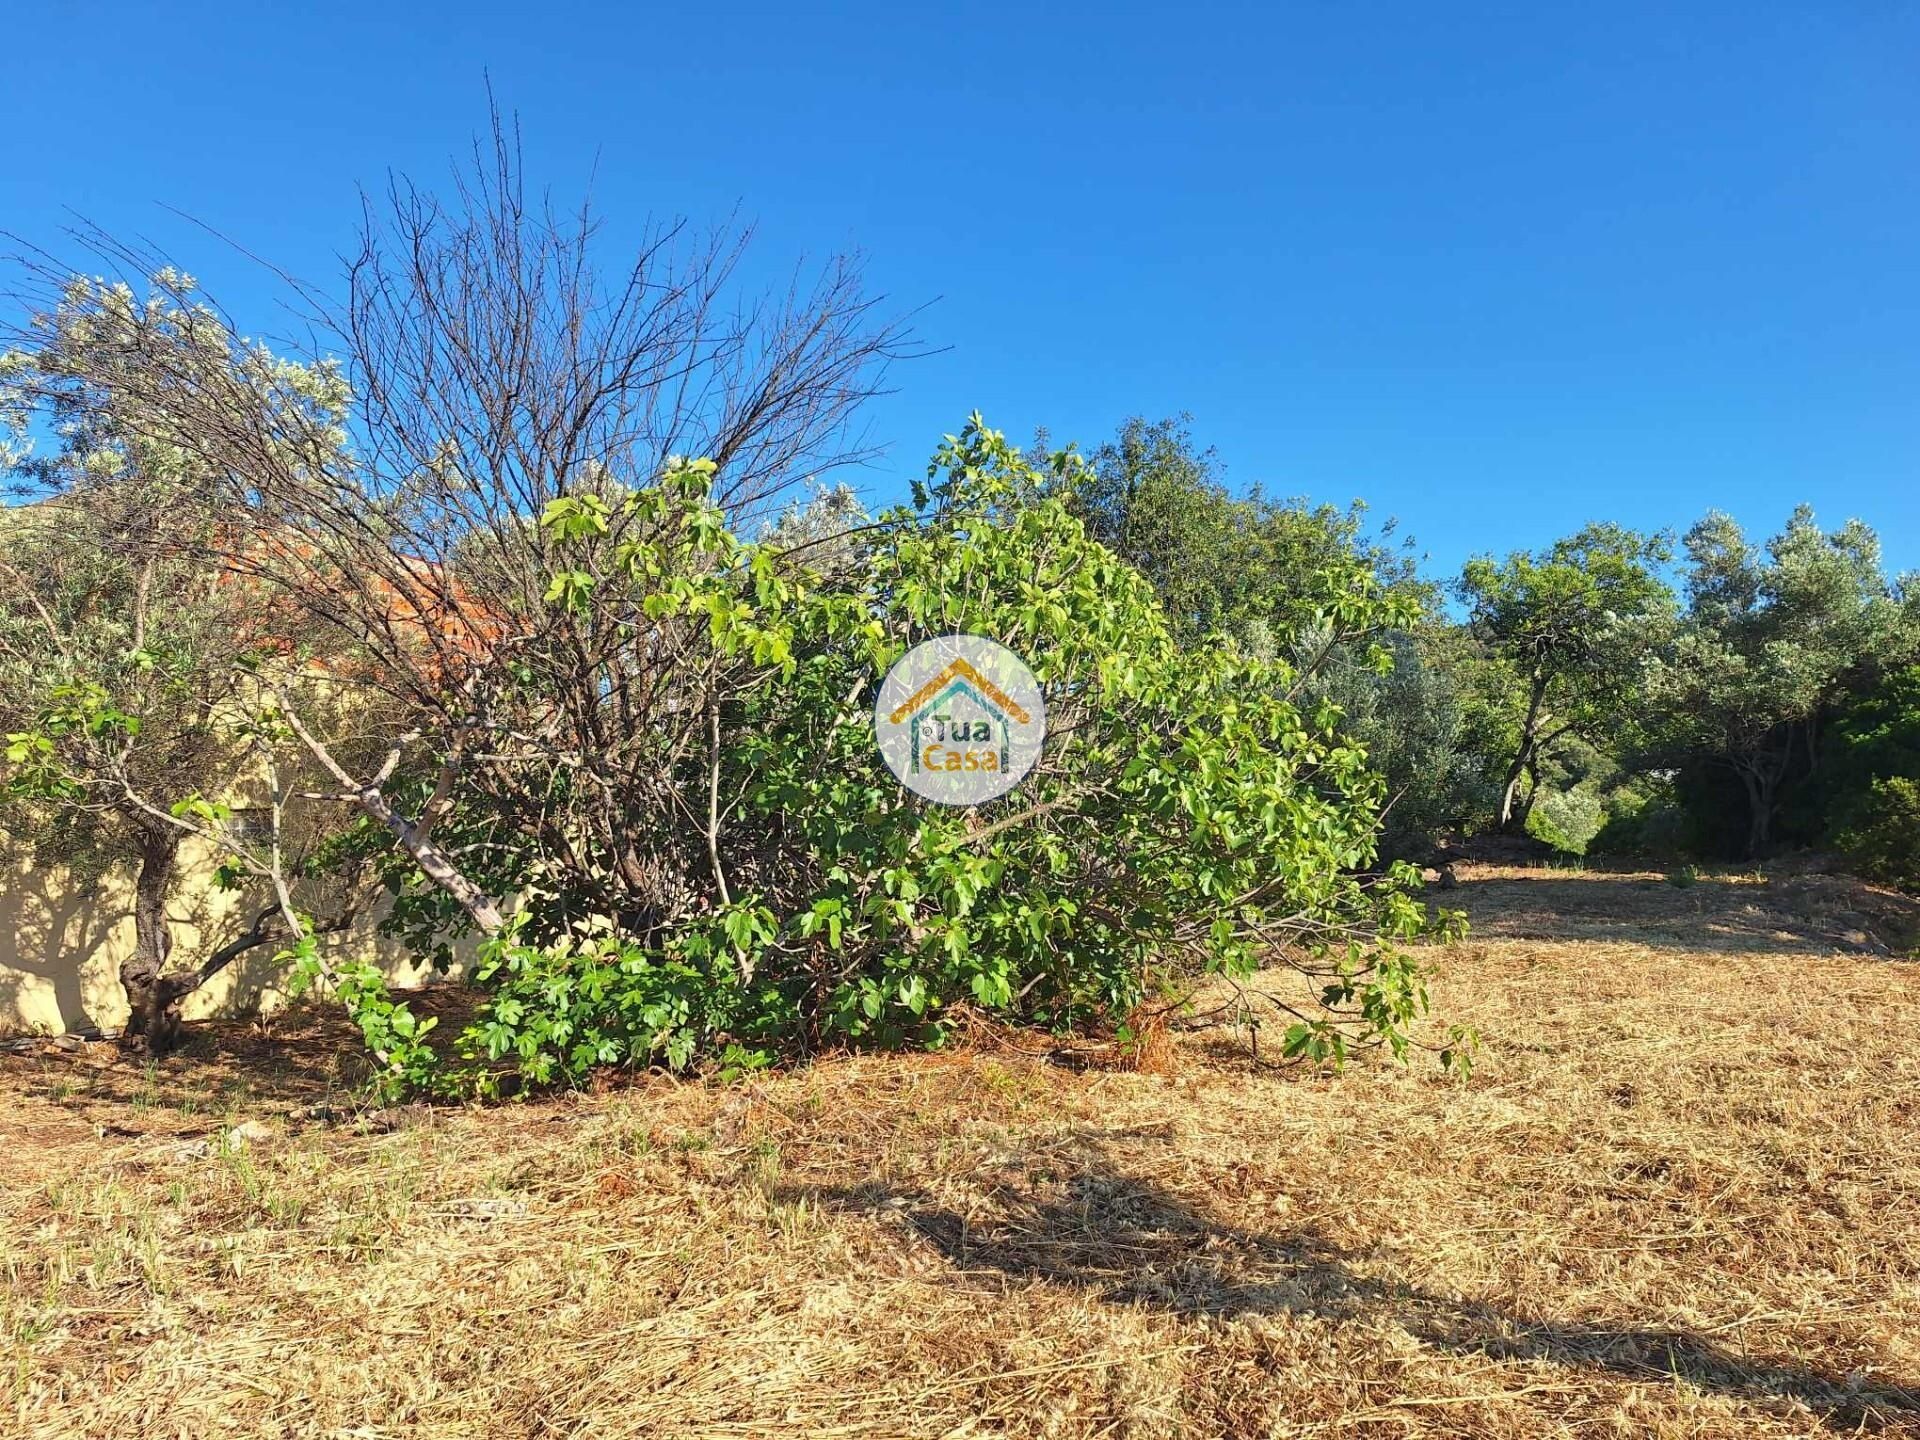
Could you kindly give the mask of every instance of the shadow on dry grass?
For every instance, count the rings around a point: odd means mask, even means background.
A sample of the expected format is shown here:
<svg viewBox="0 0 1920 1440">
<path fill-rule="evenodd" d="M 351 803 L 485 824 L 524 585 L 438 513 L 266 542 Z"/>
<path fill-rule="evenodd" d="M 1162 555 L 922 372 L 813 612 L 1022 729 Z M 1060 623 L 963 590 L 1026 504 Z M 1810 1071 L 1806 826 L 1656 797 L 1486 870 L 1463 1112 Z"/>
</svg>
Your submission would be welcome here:
<svg viewBox="0 0 1920 1440">
<path fill-rule="evenodd" d="M 1081 1136 L 1076 1147 L 1084 1166 L 1065 1178 L 1047 1171 L 1058 1152 L 1039 1158 L 1032 1185 L 997 1186 L 989 1210 L 974 1214 L 937 1203 L 927 1193 L 871 1181 L 849 1186 L 789 1187 L 777 1193 L 779 1201 L 893 1220 L 908 1227 L 943 1256 L 960 1285 L 994 1274 L 1015 1287 L 1035 1282 L 1077 1288 L 1109 1305 L 1228 1320 L 1284 1314 L 1398 1326 L 1423 1345 L 1451 1353 L 1508 1361 L 1531 1361 L 1736 1397 L 1750 1403 L 1793 1402 L 1818 1414 L 1827 1428 L 1878 1431 L 1920 1419 L 1920 1383 L 1864 1383 L 1783 1357 L 1734 1351 L 1702 1333 L 1667 1327 L 1633 1327 L 1527 1316 L 1488 1303 L 1461 1301 L 1360 1273 L 1340 1247 L 1313 1226 L 1275 1233 L 1223 1223 L 1155 1183 L 1118 1172 L 1096 1138 Z"/>
<path fill-rule="evenodd" d="M 0 1081 L 11 1090 L 48 1101 L 81 1115 L 126 1108 L 189 1115 L 215 1113 L 241 1106 L 302 1107 L 334 1105 L 347 1108 L 367 1075 L 369 1062 L 358 1031 L 330 1002 L 314 1001 L 268 1022 L 223 1020 L 188 1022 L 182 1048 L 159 1059 L 148 1058 L 133 1042 L 35 1043 L 16 1054 L 0 1053 Z M 407 994 L 415 1013 L 437 1018 L 442 1036 L 454 1037 L 483 998 L 475 989 L 447 982 Z"/>
<path fill-rule="evenodd" d="M 1435 897 L 1447 906 L 1465 910 L 1478 939 L 1619 940 L 1685 951 L 1785 956 L 1828 951 L 1906 958 L 1920 945 L 1920 900 L 1843 876 L 1801 872 L 1733 871 L 1700 874 L 1694 883 L 1679 887 L 1656 872 L 1463 866 L 1458 887 Z"/>
</svg>

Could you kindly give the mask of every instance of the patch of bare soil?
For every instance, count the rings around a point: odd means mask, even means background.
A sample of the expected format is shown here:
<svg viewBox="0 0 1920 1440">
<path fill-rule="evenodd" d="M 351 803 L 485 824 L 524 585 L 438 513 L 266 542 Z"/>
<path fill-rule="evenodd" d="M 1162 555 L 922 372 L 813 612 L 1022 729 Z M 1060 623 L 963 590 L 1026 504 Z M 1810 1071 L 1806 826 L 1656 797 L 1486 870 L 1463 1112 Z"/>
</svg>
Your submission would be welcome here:
<svg viewBox="0 0 1920 1440">
<path fill-rule="evenodd" d="M 316 1119 L 341 1105 L 349 1054 L 331 1023 L 233 1042 L 200 1035 L 203 1052 L 145 1068 L 97 1047 L 0 1060 L 0 1434 L 28 1436 L 968 1436 L 1099 1437 L 1920 1435 L 1920 968 L 1829 936 L 1818 906 L 1779 905 L 1764 884 L 1506 870 L 1464 874 L 1473 938 L 1434 955 L 1436 1016 L 1478 1026 L 1485 1044 L 1470 1082 L 1368 1060 L 1338 1078 L 1257 1068 L 1217 1034 L 1172 1039 L 1169 1075 L 1072 1069 L 982 1045 L 953 1055 L 843 1058 L 734 1087 L 655 1080 L 626 1091 L 495 1109 Z"/>
</svg>

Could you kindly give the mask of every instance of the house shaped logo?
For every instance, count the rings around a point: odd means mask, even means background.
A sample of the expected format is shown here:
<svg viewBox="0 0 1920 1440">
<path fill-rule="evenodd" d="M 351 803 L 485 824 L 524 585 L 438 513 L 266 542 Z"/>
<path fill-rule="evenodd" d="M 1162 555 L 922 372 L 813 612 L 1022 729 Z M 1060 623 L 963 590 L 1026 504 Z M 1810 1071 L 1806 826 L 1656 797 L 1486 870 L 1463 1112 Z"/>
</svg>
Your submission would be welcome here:
<svg viewBox="0 0 1920 1440">
<path fill-rule="evenodd" d="M 1004 793 L 1024 777 L 1038 758 L 1044 744 L 1044 709 L 1039 686 L 1024 661 L 996 642 L 975 636 L 948 636 L 916 646 L 887 673 L 875 712 L 876 738 L 891 769 L 910 790 L 942 803 L 970 806 Z"/>
<path fill-rule="evenodd" d="M 1030 723 L 1032 714 L 978 672 L 964 657 L 957 657 L 890 714 L 892 724 L 908 723 L 912 745 L 911 767 L 917 771 L 924 765 L 947 770 L 951 756 L 962 757 L 955 768 L 1006 770 L 1010 766 L 1012 725 Z"/>
</svg>

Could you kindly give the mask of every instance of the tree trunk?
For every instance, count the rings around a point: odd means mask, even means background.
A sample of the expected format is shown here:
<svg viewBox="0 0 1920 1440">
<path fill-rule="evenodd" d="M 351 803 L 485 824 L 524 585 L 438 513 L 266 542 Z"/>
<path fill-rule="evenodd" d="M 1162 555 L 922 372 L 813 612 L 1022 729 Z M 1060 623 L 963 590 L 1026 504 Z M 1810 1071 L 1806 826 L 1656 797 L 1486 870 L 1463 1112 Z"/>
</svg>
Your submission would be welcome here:
<svg viewBox="0 0 1920 1440">
<path fill-rule="evenodd" d="M 179 1040 L 179 1002 L 193 985 L 183 986 L 163 974 L 173 943 L 166 915 L 166 903 L 176 868 L 181 837 L 175 830 L 143 829 L 134 905 L 135 941 L 133 952 L 121 964 L 120 978 L 131 1009 L 125 1035 L 141 1039 L 149 1053 L 160 1054 L 175 1047 Z"/>
<path fill-rule="evenodd" d="M 503 930 L 505 922 L 493 900 L 459 870 L 451 858 L 430 840 L 432 830 L 449 805 L 458 768 L 453 758 L 444 762 L 433 794 L 422 809 L 418 822 L 410 821 L 395 808 L 381 790 L 382 778 L 371 783 L 356 782 L 329 749 L 304 726 L 293 707 L 283 707 L 283 716 L 310 753 L 343 785 L 350 789 L 363 811 L 391 832 L 427 877 L 456 900 L 485 935 L 491 936 Z M 398 760 L 399 750 L 394 751 L 381 775 L 383 779 Z"/>
<path fill-rule="evenodd" d="M 1510 831 L 1520 813 L 1518 803 L 1520 785 L 1529 765 L 1534 762 L 1546 686 L 1545 677 L 1536 673 L 1532 680 L 1529 703 L 1517 751 L 1508 769 L 1503 786 L 1498 828 L 1502 832 Z"/>
<path fill-rule="evenodd" d="M 1526 767 L 1526 782 L 1517 807 L 1516 816 L 1519 827 L 1524 830 L 1535 804 L 1541 787 L 1539 746 L 1529 758 Z"/>
<path fill-rule="evenodd" d="M 1771 824 L 1774 808 L 1775 779 L 1771 775 L 1743 768 L 1740 772 L 1749 800 L 1749 826 L 1744 858 L 1760 859 L 1770 843 Z"/>
<path fill-rule="evenodd" d="M 1771 824 L 1773 805 L 1765 793 L 1767 787 L 1758 787 L 1753 798 L 1747 846 L 1747 859 L 1761 859 L 1770 842 Z"/>
</svg>

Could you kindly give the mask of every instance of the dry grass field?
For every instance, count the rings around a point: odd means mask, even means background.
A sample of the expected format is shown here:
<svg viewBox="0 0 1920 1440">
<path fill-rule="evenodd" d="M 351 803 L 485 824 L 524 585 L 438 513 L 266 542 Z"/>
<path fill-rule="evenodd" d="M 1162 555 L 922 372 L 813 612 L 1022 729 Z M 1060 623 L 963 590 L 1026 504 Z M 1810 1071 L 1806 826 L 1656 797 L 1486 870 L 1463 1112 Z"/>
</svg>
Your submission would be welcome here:
<svg viewBox="0 0 1920 1440">
<path fill-rule="evenodd" d="M 335 1118 L 344 1050 L 329 1024 L 201 1030 L 190 1054 L 147 1068 L 101 1045 L 0 1059 L 0 1436 L 1104 1437 L 1920 1435 L 1920 967 L 1875 942 L 1900 903 L 1827 878 L 1708 877 L 1682 890 L 1656 876 L 1481 868 L 1454 894 L 1476 922 L 1472 940 L 1434 957 L 1436 1012 L 1480 1027 L 1485 1045 L 1469 1083 L 1367 1060 L 1339 1078 L 1257 1069 L 1217 1032 L 1182 1036 L 1165 1075 L 1070 1067 L 987 1042 L 944 1056 L 846 1058 L 736 1086 L 651 1081 L 629 1090 L 497 1109 Z"/>
</svg>

